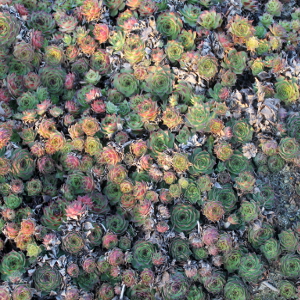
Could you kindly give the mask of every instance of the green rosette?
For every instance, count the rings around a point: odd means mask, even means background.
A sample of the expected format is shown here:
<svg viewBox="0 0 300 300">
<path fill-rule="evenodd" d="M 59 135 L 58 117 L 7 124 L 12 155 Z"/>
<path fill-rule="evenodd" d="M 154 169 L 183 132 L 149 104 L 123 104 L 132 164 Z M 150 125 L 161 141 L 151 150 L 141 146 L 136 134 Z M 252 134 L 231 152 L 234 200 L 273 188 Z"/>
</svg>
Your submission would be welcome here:
<svg viewBox="0 0 300 300">
<path fill-rule="evenodd" d="M 167 131 L 160 130 L 156 132 L 155 132 L 150 135 L 150 139 L 148 141 L 148 147 L 149 147 L 151 151 L 151 155 L 155 158 L 158 154 L 163 152 L 169 148 L 172 148 L 174 144 L 174 136 L 171 132 Z"/>
<path fill-rule="evenodd" d="M 300 148 L 298 143 L 295 138 L 287 137 L 280 139 L 279 148 L 279 154 L 283 159 L 287 161 L 291 161 L 296 158 L 299 157 L 300 153 Z"/>
<path fill-rule="evenodd" d="M 118 215 L 108 216 L 106 219 L 106 228 L 110 230 L 116 234 L 120 235 L 126 232 L 129 223 L 124 217 L 124 216 L 117 214 Z"/>
<path fill-rule="evenodd" d="M 289 136 L 296 139 L 296 141 L 300 142 L 300 116 L 298 115 L 293 115 L 289 117 L 287 121 L 287 132 Z"/>
<path fill-rule="evenodd" d="M 63 224 L 63 221 L 67 220 L 66 219 L 65 212 L 66 202 L 62 200 L 58 200 L 58 201 L 53 202 L 48 206 L 43 208 L 43 216 L 41 217 L 41 221 L 42 225 L 49 229 L 56 230 L 60 227 L 59 226 Z"/>
<path fill-rule="evenodd" d="M 285 164 L 286 164 L 284 159 L 279 155 L 275 155 L 268 157 L 267 165 L 269 170 L 273 173 L 277 173 L 281 171 L 284 168 Z"/>
<path fill-rule="evenodd" d="M 255 253 L 249 253 L 249 254 L 242 257 L 241 260 L 238 272 L 239 276 L 246 281 L 255 283 L 259 281 L 262 277 L 264 270 L 263 265 L 261 261 Z"/>
<path fill-rule="evenodd" d="M 27 150 L 23 149 L 19 149 L 15 150 L 11 158 L 12 166 L 12 175 L 16 177 L 18 177 L 24 180 L 26 180 L 30 179 L 34 172 L 35 168 L 35 163 L 31 155 Z"/>
<path fill-rule="evenodd" d="M 214 115 L 210 113 L 210 108 L 208 104 L 199 102 L 197 102 L 194 104 L 195 105 L 188 108 L 188 113 L 186 114 L 187 124 L 188 125 L 193 128 L 197 131 L 200 132 L 207 131 L 207 128 L 209 124 L 209 122 L 214 116 Z"/>
<path fill-rule="evenodd" d="M 247 53 L 243 51 L 239 51 L 239 52 L 235 49 L 231 50 L 230 50 L 227 55 L 224 59 L 224 63 L 223 61 L 222 66 L 223 67 L 230 70 L 236 74 L 242 74 L 244 70 L 246 67 L 246 62 L 248 57 Z"/>
<path fill-rule="evenodd" d="M 201 286 L 199 286 L 193 285 L 189 290 L 189 292 L 187 296 L 187 300 L 204 300 L 206 299 L 206 295 Z"/>
<path fill-rule="evenodd" d="M 1 274 L 2 274 L 1 279 L 5 281 L 8 280 L 13 277 L 18 276 L 22 276 L 23 273 L 25 273 L 26 259 L 24 254 L 20 250 L 19 252 L 15 251 L 11 251 L 3 256 L 0 266 L 0 270 Z"/>
<path fill-rule="evenodd" d="M 184 196 L 190 203 L 194 204 L 198 203 L 200 206 L 202 203 L 201 196 L 201 192 L 196 183 L 192 182 L 191 181 L 187 187 L 184 192 Z"/>
<path fill-rule="evenodd" d="M 267 241 L 271 238 L 272 238 L 274 234 L 274 230 L 271 224 L 264 222 L 263 222 L 261 226 L 258 228 L 254 225 L 249 228 L 248 233 L 248 240 L 255 249 L 257 249 Z"/>
<path fill-rule="evenodd" d="M 55 21 L 51 14 L 44 11 L 33 11 L 30 15 L 27 22 L 29 27 L 39 31 L 42 31 L 42 33 L 48 35 L 54 33 L 56 25 Z"/>
<path fill-rule="evenodd" d="M 209 174 L 213 172 L 213 168 L 216 162 L 214 156 L 210 154 L 206 151 L 202 151 L 202 149 L 200 148 L 196 148 L 193 152 L 193 153 L 189 158 L 190 161 L 192 165 L 193 166 L 189 167 L 189 172 L 193 175 L 205 174 Z"/>
<path fill-rule="evenodd" d="M 289 229 L 288 230 L 282 231 L 281 232 L 278 236 L 279 237 L 280 245 L 282 250 L 288 252 L 294 252 L 297 250 L 299 242 L 299 240 L 298 238 L 293 231 L 294 230 Z"/>
<path fill-rule="evenodd" d="M 30 287 L 21 284 L 15 287 L 12 294 L 13 300 L 31 300 L 33 295 L 33 293 Z M 4 300 L 1 297 L 1 295 L 0 295 L 0 299 Z"/>
<path fill-rule="evenodd" d="M 73 255 L 77 255 L 78 254 L 83 250 L 85 243 L 84 239 L 83 238 L 79 233 L 75 232 L 71 232 L 62 238 L 62 247 L 64 251 Z"/>
<path fill-rule="evenodd" d="M 163 298 L 165 300 L 179 300 L 186 299 L 186 297 L 189 291 L 189 284 L 188 279 L 182 274 L 183 273 L 177 272 L 176 273 L 172 275 L 170 281 L 169 281 L 164 285 L 162 290 Z"/>
<path fill-rule="evenodd" d="M 197 65 L 198 72 L 200 76 L 207 80 L 209 80 L 211 79 L 217 74 L 218 70 L 218 62 L 217 58 L 211 55 L 207 55 L 199 58 Z"/>
<path fill-rule="evenodd" d="M 143 132 L 144 130 L 144 124 L 141 117 L 137 114 L 133 112 L 131 113 L 130 113 L 125 117 L 126 123 L 126 127 L 127 127 L 133 131 L 133 133 L 138 134 Z"/>
<path fill-rule="evenodd" d="M 253 132 L 253 130 L 246 120 L 237 120 L 233 122 L 232 126 L 233 140 L 236 142 L 244 143 L 249 142 L 252 140 Z"/>
<path fill-rule="evenodd" d="M 228 278 L 227 282 L 224 288 L 224 295 L 226 300 L 248 300 L 249 298 L 249 293 L 246 286 L 244 284 L 241 279 L 237 276 L 233 276 L 229 278 Z"/>
<path fill-rule="evenodd" d="M 89 233 L 87 235 L 87 239 L 89 243 L 89 245 L 93 247 L 100 246 L 102 242 L 103 231 L 101 226 L 97 224 L 93 223 L 92 224 L 93 228 L 91 229 L 89 229 Z"/>
<path fill-rule="evenodd" d="M 145 81 L 146 81 L 143 87 L 145 91 L 150 93 L 155 96 L 162 99 L 165 99 L 172 91 L 173 78 L 170 69 L 164 67 L 160 68 L 158 67 L 154 67 L 150 72 Z"/>
<path fill-rule="evenodd" d="M 234 151 L 233 155 L 226 161 L 225 162 L 225 166 L 232 176 L 237 176 L 242 172 L 246 170 L 250 167 L 248 159 L 239 151 Z"/>
<path fill-rule="evenodd" d="M 74 280 L 78 285 L 79 287 L 85 291 L 89 291 L 93 290 L 95 286 L 100 280 L 99 275 L 96 273 L 98 272 L 88 273 L 81 271 L 81 272 L 78 277 Z"/>
<path fill-rule="evenodd" d="M 275 97 L 279 99 L 285 103 L 287 105 L 289 105 L 295 102 L 299 99 L 299 89 L 297 85 L 296 81 L 294 78 L 291 80 L 284 80 L 282 76 L 275 85 L 276 91 Z"/>
<path fill-rule="evenodd" d="M 259 186 L 259 192 L 255 193 L 252 194 L 252 198 L 258 203 L 260 207 L 264 207 L 269 210 L 274 208 L 275 206 L 275 195 L 274 191 L 270 185 L 265 184 L 261 186 Z"/>
<path fill-rule="evenodd" d="M 62 69 L 57 67 L 57 68 L 56 68 L 48 66 L 45 67 L 40 69 L 39 73 L 41 80 L 42 85 L 47 88 L 49 93 L 52 94 L 56 94 L 58 95 L 63 93 L 64 89 L 64 85 L 66 76 L 66 72 Z"/>
<path fill-rule="evenodd" d="M 236 249 L 234 249 L 224 254 L 224 268 L 230 273 L 232 273 L 238 270 L 240 265 L 241 259 L 243 255 L 243 254 L 240 250 Z"/>
<path fill-rule="evenodd" d="M 281 252 L 280 246 L 279 242 L 275 239 L 273 238 L 269 238 L 265 243 L 260 246 L 260 249 L 263 254 L 268 261 L 276 261 L 279 256 Z"/>
<path fill-rule="evenodd" d="M 225 283 L 226 283 L 225 276 L 225 275 L 223 272 L 219 271 L 214 271 L 211 275 L 202 279 L 205 288 L 208 292 L 213 294 L 217 294 L 223 291 Z"/>
<path fill-rule="evenodd" d="M 174 12 L 162 12 L 164 13 L 160 13 L 156 21 L 157 30 L 163 35 L 167 37 L 167 38 L 171 40 L 175 40 L 179 34 L 183 26 L 182 20 L 178 14 Z"/>
<path fill-rule="evenodd" d="M 0 26 L 1 30 L 0 35 L 0 47 L 9 47 L 15 40 L 20 30 L 20 24 L 14 16 L 9 14 L 8 12 L 0 12 Z"/>
<path fill-rule="evenodd" d="M 143 269 L 147 268 L 151 269 L 153 265 L 152 261 L 152 257 L 156 250 L 156 249 L 155 245 L 150 242 L 144 241 L 138 241 L 134 246 L 132 250 L 133 252 L 133 256 L 132 261 L 131 263 L 133 267 L 139 271 L 143 270 Z"/>
<path fill-rule="evenodd" d="M 295 254 L 287 254 L 280 259 L 280 270 L 282 275 L 288 278 L 292 279 L 296 279 L 300 277 L 300 256 Z"/>
<path fill-rule="evenodd" d="M 208 196 L 209 200 L 216 201 L 218 201 L 222 204 L 225 211 L 227 213 L 231 212 L 236 206 L 236 205 L 238 198 L 233 189 L 232 188 L 231 184 L 225 184 L 220 188 L 213 188 L 209 191 Z"/>
<path fill-rule="evenodd" d="M 44 266 L 37 267 L 37 268 L 33 276 L 33 280 L 35 285 L 35 287 L 37 290 L 47 294 L 51 292 L 52 291 L 58 291 L 62 282 L 61 274 L 59 272 L 56 268 L 52 268 L 50 265 L 46 264 L 42 265 Z"/>
<path fill-rule="evenodd" d="M 259 208 L 256 202 L 252 201 L 242 201 L 239 211 L 242 221 L 249 223 L 249 222 L 253 221 L 258 218 L 259 212 Z"/>
<path fill-rule="evenodd" d="M 201 8 L 197 6 L 189 4 L 188 5 L 184 5 L 183 9 L 180 10 L 181 15 L 184 17 L 184 22 L 188 24 L 188 25 L 192 27 L 196 27 L 198 18 L 201 12 Z"/>
<path fill-rule="evenodd" d="M 103 190 L 103 191 L 105 195 L 108 199 L 110 204 L 112 205 L 116 205 L 120 201 L 122 194 L 121 190 L 120 192 L 120 188 L 119 184 L 114 183 L 112 182 L 108 182 L 108 183 Z"/>
<path fill-rule="evenodd" d="M 171 221 L 175 231 L 180 232 L 189 232 L 193 230 L 195 228 L 200 217 L 200 215 L 199 211 L 195 209 L 192 205 L 186 204 L 179 204 L 174 207 L 173 208 L 171 214 Z"/>
<path fill-rule="evenodd" d="M 170 41 L 168 41 L 166 47 L 165 46 L 165 51 L 167 56 L 170 61 L 170 62 L 174 63 L 180 59 L 183 52 L 184 52 L 184 48 L 182 44 L 179 42 L 172 40 Z"/>
<path fill-rule="evenodd" d="M 285 299 L 293 299 L 297 297 L 297 291 L 295 286 L 292 282 L 285 280 L 283 280 L 279 282 L 278 286 L 280 293 L 280 295 Z"/>
<path fill-rule="evenodd" d="M 170 254 L 172 258 L 180 262 L 187 261 L 192 253 L 192 252 L 189 247 L 189 243 L 188 240 L 185 240 L 180 238 L 176 238 L 172 240 L 169 247 Z"/>
<path fill-rule="evenodd" d="M 132 74 L 128 73 L 121 73 L 115 75 L 113 83 L 114 87 L 121 93 L 127 97 L 129 97 L 138 93 L 139 90 L 138 85 L 138 81 Z"/>
<path fill-rule="evenodd" d="M 128 290 L 128 298 L 129 296 L 131 300 L 142 300 L 140 299 L 147 300 L 155 300 L 155 292 L 151 287 L 143 285 L 144 284 L 136 284 Z"/>
</svg>

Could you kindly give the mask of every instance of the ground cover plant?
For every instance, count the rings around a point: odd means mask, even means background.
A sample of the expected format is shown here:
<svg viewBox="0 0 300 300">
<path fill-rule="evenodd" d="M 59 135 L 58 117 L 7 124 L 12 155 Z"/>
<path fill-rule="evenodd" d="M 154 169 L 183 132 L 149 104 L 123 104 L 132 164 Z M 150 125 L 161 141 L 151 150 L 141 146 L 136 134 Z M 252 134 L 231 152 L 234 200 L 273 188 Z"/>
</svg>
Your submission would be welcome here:
<svg viewBox="0 0 300 300">
<path fill-rule="evenodd" d="M 300 2 L 292 0 L 169 0 L 0 0 L 0 287 L 0 300 L 141 300 L 279 300 L 300 298 L 300 132 L 299 96 L 300 72 L 299 44 L 300 22 Z"/>
</svg>

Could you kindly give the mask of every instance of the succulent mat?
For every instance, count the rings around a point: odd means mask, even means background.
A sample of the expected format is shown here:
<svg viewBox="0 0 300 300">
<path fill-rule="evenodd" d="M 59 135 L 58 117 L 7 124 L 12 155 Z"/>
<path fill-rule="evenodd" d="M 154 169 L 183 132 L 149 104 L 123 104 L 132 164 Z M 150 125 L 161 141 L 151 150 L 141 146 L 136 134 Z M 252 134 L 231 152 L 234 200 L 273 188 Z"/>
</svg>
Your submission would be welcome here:
<svg viewBox="0 0 300 300">
<path fill-rule="evenodd" d="M 291 0 L 51 0 L 0 0 L 0 300 L 269 300 L 300 299 L 300 120 L 299 109 L 300 59 L 300 2 Z"/>
</svg>

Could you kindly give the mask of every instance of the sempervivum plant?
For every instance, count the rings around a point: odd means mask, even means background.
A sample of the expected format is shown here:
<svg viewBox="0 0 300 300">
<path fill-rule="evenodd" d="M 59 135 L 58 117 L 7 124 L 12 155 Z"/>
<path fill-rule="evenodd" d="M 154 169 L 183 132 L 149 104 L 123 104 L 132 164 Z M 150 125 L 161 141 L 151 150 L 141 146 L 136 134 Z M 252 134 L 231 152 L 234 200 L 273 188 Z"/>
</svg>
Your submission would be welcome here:
<svg viewBox="0 0 300 300">
<path fill-rule="evenodd" d="M 286 104 L 289 105 L 293 103 L 297 100 L 299 99 L 299 89 L 294 79 L 290 80 L 285 80 L 284 77 L 280 77 L 276 80 L 278 81 L 275 85 L 276 89 L 276 93 L 275 96 Z"/>
<path fill-rule="evenodd" d="M 172 258 L 177 260 L 178 261 L 187 261 L 192 253 L 189 247 L 189 245 L 188 240 L 186 240 L 179 238 L 175 238 L 170 242 L 169 251 Z"/>
<path fill-rule="evenodd" d="M 300 256 L 295 254 L 287 254 L 281 258 L 280 261 L 280 269 L 281 273 L 284 277 L 292 279 L 294 278 L 298 278 L 300 275 Z"/>
<path fill-rule="evenodd" d="M 9 47 L 15 40 L 20 30 L 20 24 L 15 17 L 11 15 L 7 12 L 0 12 L 0 25 L 1 29 L 0 38 L 0 46 L 3 47 Z"/>
<path fill-rule="evenodd" d="M 210 55 L 205 55 L 207 56 L 202 56 L 198 61 L 197 66 L 199 75 L 205 79 L 208 80 L 212 79 L 217 73 L 218 71 L 218 61 L 214 56 Z"/>
<path fill-rule="evenodd" d="M 171 220 L 172 224 L 174 227 L 175 231 L 179 232 L 186 231 L 184 232 L 189 232 L 193 230 L 196 226 L 197 225 L 197 221 L 199 221 L 200 215 L 198 211 L 191 205 L 187 204 L 177 204 L 177 205 L 173 207 L 171 214 Z"/>
<path fill-rule="evenodd" d="M 251 192 L 253 189 L 255 183 L 255 179 L 251 172 L 247 171 L 243 171 L 245 172 L 241 172 L 238 177 L 235 178 L 236 185 L 235 186 L 235 187 L 243 192 Z"/>
<path fill-rule="evenodd" d="M 243 143 L 248 142 L 252 140 L 253 130 L 246 120 L 238 120 L 234 122 L 233 121 L 232 127 L 233 139 L 234 141 Z"/>
<path fill-rule="evenodd" d="M 226 300 L 247 300 L 249 296 L 249 294 L 247 288 L 242 281 L 238 276 L 233 276 L 228 279 L 226 284 L 224 288 L 224 295 Z"/>
<path fill-rule="evenodd" d="M 12 295 L 13 300 L 31 300 L 32 298 L 32 293 L 33 295 L 31 288 L 25 285 L 19 285 L 14 288 Z"/>
<path fill-rule="evenodd" d="M 247 255 L 242 257 L 241 259 L 240 266 L 238 272 L 239 276 L 243 279 L 248 282 L 256 282 L 260 280 L 264 271 L 263 265 L 261 261 L 258 256 L 254 253 L 250 253 Z"/>
<path fill-rule="evenodd" d="M 11 251 L 3 256 L 0 266 L 0 271 L 2 275 L 1 278 L 4 280 L 10 280 L 14 278 L 15 277 L 20 277 L 25 271 L 26 263 L 26 259 L 24 254 L 20 250 L 19 252 L 15 251 Z"/>
<path fill-rule="evenodd" d="M 163 288 L 163 293 L 164 299 L 169 300 L 178 300 L 186 298 L 189 288 L 189 283 L 187 279 L 182 273 L 178 272 L 177 272 L 172 275 L 171 276 L 170 281 L 165 284 Z"/>
<path fill-rule="evenodd" d="M 33 174 L 35 166 L 34 160 L 28 151 L 24 149 L 18 149 L 14 151 L 14 152 L 11 159 L 12 163 L 12 174 L 15 176 L 20 178 L 24 180 L 28 180 Z"/>
<path fill-rule="evenodd" d="M 79 234 L 75 232 L 71 232 L 62 238 L 62 247 L 64 251 L 71 254 L 76 255 L 83 250 L 84 246 L 84 241 L 83 237 Z"/>
<path fill-rule="evenodd" d="M 201 132 L 202 131 L 206 131 L 208 127 L 209 123 L 209 121 L 213 118 L 213 114 L 210 111 L 210 107 L 205 103 L 200 103 L 196 102 L 194 105 L 188 108 L 188 112 L 186 115 L 187 123 L 196 130 Z"/>
<path fill-rule="evenodd" d="M 295 139 L 296 138 L 285 137 L 280 140 L 279 147 L 279 154 L 284 160 L 289 161 L 293 160 L 293 159 L 298 157 L 300 154 L 300 149 L 299 145 Z"/>
<path fill-rule="evenodd" d="M 169 39 L 171 40 L 175 40 L 180 32 L 183 26 L 183 24 L 178 14 L 174 12 L 164 12 L 160 14 L 159 15 L 156 22 L 157 24 L 157 28 L 160 33 L 165 36 Z"/>
<path fill-rule="evenodd" d="M 219 271 L 213 271 L 209 276 L 205 276 L 202 278 L 203 284 L 204 286 L 207 291 L 213 294 L 217 294 L 223 291 L 224 286 L 226 282 L 224 273 Z"/>
<path fill-rule="evenodd" d="M 279 242 L 275 239 L 273 238 L 269 238 L 265 243 L 260 246 L 260 249 L 261 251 L 268 261 L 276 260 L 279 256 L 281 252 L 280 246 Z"/>
<path fill-rule="evenodd" d="M 132 247 L 133 255 L 132 262 L 131 262 L 133 267 L 138 270 L 142 270 L 146 268 L 150 268 L 153 266 L 152 257 L 156 250 L 156 249 L 155 245 L 150 242 L 144 241 L 139 241 Z"/>
<path fill-rule="evenodd" d="M 283 231 L 278 235 L 279 239 L 281 248 L 283 251 L 292 252 L 292 253 L 295 252 L 298 246 L 299 240 L 297 236 L 295 234 L 291 229 Z"/>
<path fill-rule="evenodd" d="M 43 293 L 49 293 L 52 291 L 56 291 L 60 288 L 61 282 L 62 280 L 61 275 L 58 270 L 54 267 L 53 269 L 49 264 L 44 264 L 44 265 L 37 268 L 33 276 L 34 284 L 35 284 L 35 288 Z"/>
<path fill-rule="evenodd" d="M 280 294 L 283 298 L 287 299 L 291 299 L 296 297 L 296 289 L 295 285 L 291 282 L 287 280 L 283 280 L 279 282 L 279 288 Z"/>
</svg>

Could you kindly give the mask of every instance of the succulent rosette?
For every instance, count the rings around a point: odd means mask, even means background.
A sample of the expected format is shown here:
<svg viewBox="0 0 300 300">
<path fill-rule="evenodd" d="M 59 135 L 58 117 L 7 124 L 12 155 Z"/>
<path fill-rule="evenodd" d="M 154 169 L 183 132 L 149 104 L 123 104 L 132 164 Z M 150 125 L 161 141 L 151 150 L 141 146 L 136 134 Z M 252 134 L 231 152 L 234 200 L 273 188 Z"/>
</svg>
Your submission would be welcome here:
<svg viewBox="0 0 300 300">
<path fill-rule="evenodd" d="M 255 193 L 252 194 L 253 199 L 261 206 L 265 207 L 267 209 L 273 209 L 275 205 L 275 195 L 274 191 L 270 185 L 261 185 L 263 186 L 259 186 L 259 192 Z"/>
<path fill-rule="evenodd" d="M 172 40 L 170 42 L 169 40 L 166 46 L 165 51 L 165 52 L 169 60 L 173 63 L 177 61 L 181 58 L 182 53 L 184 52 L 184 48 L 182 44 L 179 42 Z"/>
<path fill-rule="evenodd" d="M 163 99 L 164 98 L 171 94 L 172 90 L 173 75 L 171 73 L 169 68 L 165 67 L 157 67 L 153 66 L 155 67 L 149 67 L 149 73 L 145 80 L 145 83 L 143 87 L 146 91 L 152 93 L 153 95 Z"/>
<path fill-rule="evenodd" d="M 0 38 L 0 47 L 9 47 L 15 40 L 20 30 L 20 24 L 14 16 L 9 14 L 8 12 L 0 12 L 0 25 L 1 29 Z"/>
<path fill-rule="evenodd" d="M 141 61 L 143 58 L 145 54 L 145 47 L 144 43 L 141 38 L 137 35 L 132 35 L 127 38 L 123 48 L 124 54 L 125 59 L 131 64 L 135 64 Z"/>
<path fill-rule="evenodd" d="M 189 126 L 200 132 L 205 131 L 207 131 L 208 126 L 210 121 L 213 117 L 213 115 L 210 111 L 210 107 L 205 103 L 201 103 L 197 102 L 193 106 L 188 108 L 188 112 L 186 115 L 187 122 Z"/>
<path fill-rule="evenodd" d="M 184 192 L 184 196 L 190 203 L 194 204 L 199 203 L 197 204 L 202 204 L 201 194 L 201 190 L 199 189 L 199 185 L 196 184 L 198 183 L 193 182 L 189 182 L 188 186 L 186 187 Z"/>
<path fill-rule="evenodd" d="M 127 97 L 129 97 L 135 94 L 137 94 L 138 90 L 138 82 L 134 76 L 132 74 L 128 73 L 121 73 L 114 76 L 114 86 L 116 89 Z"/>
<path fill-rule="evenodd" d="M 142 299 L 147 300 L 155 300 L 155 295 L 154 297 L 155 292 L 154 291 L 151 287 L 141 284 L 136 284 L 129 289 L 128 294 L 131 300 L 138 300 Z"/>
<path fill-rule="evenodd" d="M 151 151 L 151 156 L 156 157 L 161 153 L 169 148 L 172 148 L 174 143 L 174 136 L 170 131 L 166 131 L 160 130 L 159 131 L 152 133 L 148 142 L 148 146 Z"/>
<path fill-rule="evenodd" d="M 275 97 L 276 97 L 282 101 L 287 105 L 289 105 L 293 103 L 297 100 L 299 99 L 299 88 L 296 83 L 294 79 L 290 80 L 285 80 L 284 78 L 280 77 L 277 80 L 279 81 L 275 84 L 276 90 L 276 92 Z"/>
<path fill-rule="evenodd" d="M 115 215 L 113 216 L 108 216 L 106 219 L 106 227 L 113 232 L 120 235 L 126 232 L 126 231 L 128 227 L 128 221 L 121 215 Z"/>
<path fill-rule="evenodd" d="M 295 138 L 287 137 L 280 139 L 279 148 L 279 154 L 284 160 L 289 161 L 290 161 L 300 156 L 300 147 L 298 143 Z"/>
<path fill-rule="evenodd" d="M 253 130 L 246 120 L 237 120 L 233 122 L 232 126 L 233 140 L 237 142 L 245 143 L 250 141 L 252 140 Z"/>
<path fill-rule="evenodd" d="M 187 6 L 186 4 L 180 12 L 181 14 L 184 18 L 184 22 L 188 24 L 188 25 L 192 27 L 196 27 L 197 23 L 197 20 L 201 11 L 200 7 L 194 5 L 188 4 Z"/>
<path fill-rule="evenodd" d="M 237 276 L 233 276 L 228 279 L 226 284 L 224 287 L 224 295 L 226 300 L 247 300 L 249 297 L 249 293 L 246 286 L 244 284 L 241 279 Z"/>
<path fill-rule="evenodd" d="M 28 180 L 33 175 L 35 167 L 35 164 L 33 159 L 28 151 L 24 149 L 18 149 L 14 151 L 14 152 L 11 159 L 12 163 L 12 175 L 20 178 L 24 180 Z"/>
<path fill-rule="evenodd" d="M 296 251 L 298 246 L 299 240 L 298 238 L 293 231 L 294 230 L 289 229 L 284 231 L 283 231 L 278 235 L 280 243 L 281 248 L 283 251 L 290 252 L 292 253 Z"/>
<path fill-rule="evenodd" d="M 22 275 L 25 271 L 26 263 L 26 259 L 24 254 L 20 251 L 11 251 L 3 256 L 0 266 L 0 271 L 2 275 L 1 278 L 3 280 L 8 280 L 13 278 L 14 277 L 22 276 Z"/>
<path fill-rule="evenodd" d="M 177 273 L 172 274 L 170 280 L 163 287 L 162 293 L 165 300 L 176 300 L 185 299 L 189 291 L 189 283 L 187 279 L 184 275 L 184 274 L 180 272 L 175 272 Z"/>
<path fill-rule="evenodd" d="M 240 264 L 243 254 L 240 250 L 236 249 L 234 249 L 228 252 L 225 252 L 224 257 L 224 266 L 226 270 L 230 273 L 233 273 L 239 269 Z"/>
<path fill-rule="evenodd" d="M 234 49 L 229 51 L 222 64 L 223 67 L 230 70 L 236 74 L 242 74 L 244 70 L 246 67 L 247 53 L 243 51 L 238 52 L 236 49 Z"/>
<path fill-rule="evenodd" d="M 35 11 L 31 13 L 29 18 L 27 22 L 29 27 L 30 27 L 39 31 L 46 35 L 52 34 L 55 30 L 55 25 L 56 27 L 55 21 L 51 14 L 48 13 L 44 11 Z"/>
<path fill-rule="evenodd" d="M 234 41 L 240 44 L 241 44 L 245 43 L 246 39 L 247 39 L 253 36 L 255 29 L 249 20 L 238 15 L 235 15 L 230 21 L 227 27 L 229 31 L 232 35 L 234 39 Z"/>
<path fill-rule="evenodd" d="M 283 280 L 279 282 L 278 286 L 280 293 L 281 296 L 285 299 L 291 299 L 296 297 L 297 296 L 296 293 L 297 292 L 296 289 L 295 285 L 291 282 L 287 280 Z"/>
<path fill-rule="evenodd" d="M 207 80 L 209 80 L 211 79 L 217 74 L 218 70 L 218 62 L 217 58 L 211 55 L 205 55 L 207 56 L 202 56 L 198 61 L 197 65 L 197 69 L 200 76 Z"/>
<path fill-rule="evenodd" d="M 185 232 L 189 232 L 193 230 L 195 228 L 200 217 L 200 213 L 191 205 L 187 204 L 179 204 L 175 206 L 174 206 L 171 212 L 171 221 L 175 231 L 180 232 L 184 231 Z"/>
<path fill-rule="evenodd" d="M 263 265 L 261 261 L 258 256 L 254 253 L 249 253 L 249 254 L 242 257 L 241 260 L 238 272 L 239 276 L 243 279 L 248 282 L 258 282 L 262 277 L 264 270 Z"/>
<path fill-rule="evenodd" d="M 131 263 L 134 268 L 140 271 L 146 268 L 147 268 L 151 269 L 153 265 L 152 258 L 153 254 L 156 252 L 156 246 L 150 242 L 146 241 L 140 241 L 136 242 L 132 249 L 133 253 L 133 257 Z"/>
<path fill-rule="evenodd" d="M 169 39 L 171 40 L 175 40 L 180 32 L 183 26 L 183 24 L 178 14 L 174 12 L 170 12 L 166 12 L 160 13 L 156 21 L 157 28 L 160 33 L 165 36 Z"/>
<path fill-rule="evenodd" d="M 250 167 L 248 159 L 239 151 L 236 150 L 230 158 L 226 162 L 225 160 L 225 165 L 228 170 L 233 176 L 237 176 L 238 175 L 242 172 L 247 170 Z"/>
<path fill-rule="evenodd" d="M 60 288 L 61 282 L 62 280 L 61 275 L 57 269 L 55 267 L 53 268 L 49 265 L 48 264 L 44 264 L 44 265 L 37 268 L 33 276 L 34 282 L 36 289 L 44 293 L 49 293 L 52 291 L 56 291 Z"/>
<path fill-rule="evenodd" d="M 7 287 L 3 286 L 1 286 L 0 289 L 0 296 L 2 300 L 11 300 L 11 297 L 10 292 Z"/>
<path fill-rule="evenodd" d="M 269 223 L 263 222 L 259 228 L 258 228 L 255 226 L 251 226 L 248 231 L 248 240 L 255 249 L 257 249 L 264 244 L 273 237 L 274 233 L 273 227 Z"/>
<path fill-rule="evenodd" d="M 290 279 L 299 278 L 300 274 L 300 256 L 295 254 L 286 254 L 286 255 L 281 257 L 280 262 L 280 268 L 281 274 L 285 277 Z"/>
<path fill-rule="evenodd" d="M 31 288 L 25 285 L 19 285 L 15 287 L 12 294 L 13 300 L 31 300 L 32 298 L 32 293 L 33 295 Z"/>
<path fill-rule="evenodd" d="M 107 6 L 109 10 L 110 16 L 115 16 L 117 15 L 119 11 L 123 10 L 125 6 L 125 1 L 121 0 L 113 1 L 115 0 L 107 0 L 104 2 L 106 6 Z"/>
<path fill-rule="evenodd" d="M 221 202 L 217 201 L 209 201 L 204 203 L 202 211 L 203 211 L 203 213 L 208 220 L 214 222 L 220 221 L 220 219 L 224 216 L 225 212 L 225 211 Z"/>
<path fill-rule="evenodd" d="M 213 156 L 206 151 L 204 151 L 200 148 L 198 148 L 193 151 L 193 153 L 189 158 L 190 161 L 192 165 L 189 168 L 189 172 L 194 175 L 198 175 L 203 173 L 205 174 L 209 174 L 213 172 L 213 168 L 215 164 L 215 160 L 214 156 Z"/>
<path fill-rule="evenodd" d="M 223 21 L 220 13 L 216 13 L 216 11 L 212 9 L 213 10 L 208 11 L 204 11 L 200 14 L 197 22 L 204 28 L 210 30 L 216 29 L 216 28 L 220 27 Z"/>
<path fill-rule="evenodd" d="M 268 261 L 275 261 L 279 256 L 281 252 L 280 245 L 280 244 L 276 239 L 272 238 L 266 240 L 265 243 L 260 246 L 260 249 L 263 254 Z"/>
<path fill-rule="evenodd" d="M 179 238 L 174 238 L 170 243 L 169 247 L 169 251 L 173 259 L 177 259 L 176 260 L 181 262 L 183 261 L 187 261 L 192 253 L 192 252 L 189 247 L 189 243 L 188 240 L 186 240 Z"/>
<path fill-rule="evenodd" d="M 229 184 L 225 184 L 220 188 L 213 188 L 209 191 L 208 196 L 209 200 L 215 200 L 221 202 L 224 208 L 227 213 L 233 210 L 236 206 L 237 200 L 238 200 L 237 196 L 232 188 L 233 187 Z"/>
<path fill-rule="evenodd" d="M 47 67 L 42 68 L 39 73 L 41 80 L 42 85 L 47 88 L 49 93 L 54 94 L 61 94 L 63 91 L 64 84 L 66 76 L 66 74 L 64 70 L 60 68 L 54 68 L 49 66 L 45 66 Z"/>
<path fill-rule="evenodd" d="M 48 206 L 44 208 L 43 213 L 43 215 L 41 219 L 41 223 L 46 227 L 53 230 L 57 230 L 66 218 L 65 213 L 65 208 L 66 204 L 64 201 L 60 200 L 59 201 L 53 202 Z"/>
</svg>

